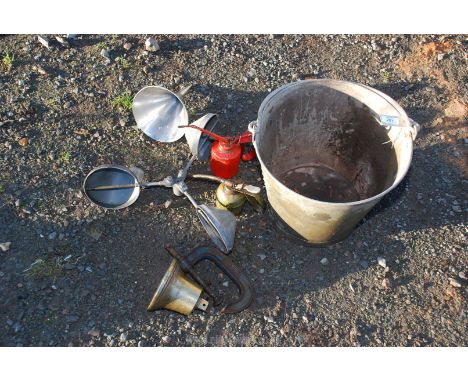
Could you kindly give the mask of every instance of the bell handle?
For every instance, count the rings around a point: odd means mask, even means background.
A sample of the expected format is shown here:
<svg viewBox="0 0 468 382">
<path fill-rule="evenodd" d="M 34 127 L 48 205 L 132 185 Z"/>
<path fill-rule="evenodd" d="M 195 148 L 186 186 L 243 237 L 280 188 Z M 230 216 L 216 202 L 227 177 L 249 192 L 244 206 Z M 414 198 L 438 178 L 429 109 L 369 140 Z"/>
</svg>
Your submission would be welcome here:
<svg viewBox="0 0 468 382">
<path fill-rule="evenodd" d="M 239 296 L 236 301 L 224 307 L 221 311 L 223 313 L 237 313 L 247 308 L 251 303 L 253 299 L 253 291 L 249 280 L 246 276 L 231 259 L 216 248 L 212 247 L 196 247 L 189 255 L 185 257 L 186 262 L 190 264 L 192 268 L 199 262 L 203 260 L 207 260 L 215 264 L 239 289 Z"/>
<path fill-rule="evenodd" d="M 170 244 L 166 244 L 165 247 L 166 251 L 176 260 L 181 268 L 184 272 L 189 274 L 205 291 L 213 300 L 213 304 L 216 306 L 220 304 L 221 302 L 216 296 L 212 290 L 199 276 L 195 271 L 191 265 L 187 262 L 185 257 L 179 254 Z"/>
</svg>

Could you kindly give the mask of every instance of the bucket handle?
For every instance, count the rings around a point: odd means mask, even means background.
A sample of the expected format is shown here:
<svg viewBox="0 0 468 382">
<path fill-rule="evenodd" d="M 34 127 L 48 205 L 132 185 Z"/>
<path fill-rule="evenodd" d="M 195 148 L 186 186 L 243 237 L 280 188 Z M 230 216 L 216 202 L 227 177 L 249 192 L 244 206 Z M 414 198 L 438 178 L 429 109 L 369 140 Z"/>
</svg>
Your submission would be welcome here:
<svg viewBox="0 0 468 382">
<path fill-rule="evenodd" d="M 248 130 L 252 135 L 252 142 L 256 141 L 255 140 L 255 135 L 257 127 L 257 120 L 253 120 L 255 121 L 251 121 L 248 125 Z"/>
<path fill-rule="evenodd" d="M 410 124 L 410 131 L 413 141 L 416 139 L 417 135 L 421 129 L 421 125 L 415 121 L 413 119 L 409 118 Z"/>
</svg>

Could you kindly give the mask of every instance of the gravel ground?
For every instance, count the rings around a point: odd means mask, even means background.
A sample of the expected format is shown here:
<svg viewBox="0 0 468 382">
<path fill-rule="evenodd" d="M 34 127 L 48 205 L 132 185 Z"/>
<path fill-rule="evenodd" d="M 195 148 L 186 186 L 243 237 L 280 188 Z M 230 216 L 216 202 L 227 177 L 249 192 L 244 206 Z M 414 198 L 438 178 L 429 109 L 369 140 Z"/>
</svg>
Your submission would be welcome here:
<svg viewBox="0 0 468 382">
<path fill-rule="evenodd" d="M 49 49 L 31 36 L 0 36 L 1 67 L 0 74 L 0 243 L 12 242 L 0 249 L 0 345 L 8 346 L 467 346 L 467 286 L 468 258 L 466 249 L 467 129 L 467 36 L 273 35 L 175 35 L 153 36 L 160 44 L 159 52 L 144 51 L 145 36 L 80 36 L 64 45 L 48 34 Z M 148 140 L 136 128 L 132 114 L 112 101 L 125 94 L 133 95 L 145 85 L 158 84 L 176 90 L 187 84 L 195 85 L 184 101 L 193 119 L 207 112 L 219 113 L 225 133 L 239 133 L 255 118 L 260 103 L 269 92 L 283 84 L 306 78 L 335 78 L 360 82 L 380 89 L 398 101 L 424 128 L 416 140 L 412 168 L 402 184 L 383 200 L 346 241 L 324 248 L 312 248 L 290 240 L 277 230 L 269 213 L 259 214 L 248 207 L 238 219 L 237 241 L 231 257 L 244 269 L 255 286 L 256 298 L 250 309 L 236 315 L 221 315 L 215 308 L 186 317 L 168 311 L 146 312 L 147 305 L 170 260 L 162 245 L 168 241 L 183 254 L 200 244 L 209 244 L 187 200 L 173 198 L 167 189 L 147 190 L 132 207 L 118 211 L 105 211 L 89 203 L 79 190 L 87 171 L 100 164 L 113 163 L 143 168 L 149 181 L 170 173 L 190 156 L 185 140 L 165 145 Z M 258 161 L 243 163 L 240 177 L 254 184 L 262 185 Z M 197 200 L 213 204 L 214 186 L 195 182 L 191 187 Z M 223 294 L 236 293 L 234 287 L 214 273 L 209 274 Z M 209 169 L 206 163 L 195 163 L 194 169 L 202 173 Z M 385 267 L 379 265 L 378 258 L 385 258 Z M 171 207 L 165 208 L 165 201 L 173 199 Z M 105 49 L 111 62 L 100 54 Z"/>
</svg>

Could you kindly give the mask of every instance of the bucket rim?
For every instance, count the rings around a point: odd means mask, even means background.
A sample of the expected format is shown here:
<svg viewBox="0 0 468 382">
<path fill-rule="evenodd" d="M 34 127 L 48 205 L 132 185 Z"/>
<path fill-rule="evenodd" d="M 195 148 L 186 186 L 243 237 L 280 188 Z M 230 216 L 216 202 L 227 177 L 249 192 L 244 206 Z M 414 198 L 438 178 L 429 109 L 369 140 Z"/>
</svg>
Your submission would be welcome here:
<svg viewBox="0 0 468 382">
<path fill-rule="evenodd" d="M 262 171 L 266 171 L 270 177 L 274 179 L 283 188 L 293 193 L 301 199 L 306 200 L 310 200 L 325 206 L 332 206 L 351 207 L 369 204 L 373 202 L 377 203 L 382 198 L 398 186 L 407 174 L 411 165 L 413 154 L 413 139 L 405 133 L 404 138 L 409 140 L 409 159 L 402 169 L 400 175 L 396 177 L 392 185 L 381 192 L 371 197 L 352 202 L 327 202 L 307 197 L 291 189 L 285 185 L 275 176 L 271 172 L 263 161 L 259 152 L 255 136 L 260 126 L 260 117 L 269 102 L 279 93 L 293 86 L 298 86 L 302 83 L 307 82 L 338 83 L 345 83 L 362 87 L 367 90 L 373 92 L 387 101 L 403 116 L 408 127 L 412 126 L 410 125 L 409 118 L 404 110 L 394 99 L 378 90 L 369 86 L 350 81 L 330 79 L 312 79 L 308 80 L 302 80 L 286 84 L 276 89 L 268 95 L 262 102 L 259 108 L 257 116 L 257 124 L 256 131 L 254 135 L 253 144 L 257 153 L 257 157 L 261 165 Z"/>
</svg>

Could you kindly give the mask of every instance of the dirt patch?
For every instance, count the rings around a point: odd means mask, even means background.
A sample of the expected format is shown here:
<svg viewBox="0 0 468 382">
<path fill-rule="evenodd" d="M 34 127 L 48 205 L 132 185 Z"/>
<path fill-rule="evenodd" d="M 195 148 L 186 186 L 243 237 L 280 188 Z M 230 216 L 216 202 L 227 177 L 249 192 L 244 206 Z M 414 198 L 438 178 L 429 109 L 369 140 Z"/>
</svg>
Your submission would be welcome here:
<svg viewBox="0 0 468 382">
<path fill-rule="evenodd" d="M 445 73 L 434 65 L 438 62 L 438 55 L 452 52 L 454 48 L 452 43 L 449 40 L 444 42 L 430 42 L 419 46 L 408 55 L 404 56 L 398 63 L 398 67 L 403 74 L 409 79 L 414 79 L 415 76 L 433 78 L 441 87 L 445 88 L 451 92 L 454 92 L 456 88 L 456 83 L 448 81 Z"/>
<path fill-rule="evenodd" d="M 448 104 L 444 111 L 445 116 L 448 118 L 458 120 L 466 120 L 468 117 L 468 104 L 459 100 L 460 99 L 452 99 Z"/>
<path fill-rule="evenodd" d="M 439 53 L 446 53 L 450 52 L 453 48 L 453 44 L 449 41 L 443 41 L 441 42 L 431 42 L 421 46 L 421 54 L 425 56 L 430 58 L 434 56 Z"/>
<path fill-rule="evenodd" d="M 400 69 L 405 75 L 410 76 L 418 73 L 418 72 L 426 74 L 431 73 L 431 62 L 437 61 L 437 55 L 440 53 L 446 54 L 452 51 L 453 47 L 452 43 L 448 41 L 444 42 L 432 42 L 425 44 L 419 46 L 408 55 L 404 56 L 398 63 Z"/>
<path fill-rule="evenodd" d="M 449 78 L 447 68 L 443 69 L 442 61 L 439 58 L 439 54 L 457 54 L 464 49 L 462 45 L 458 46 L 449 40 L 444 40 L 440 41 L 433 41 L 419 45 L 412 49 L 410 54 L 404 56 L 398 63 L 398 68 L 408 80 L 415 80 L 415 78 L 427 78 L 435 82 L 436 86 L 440 88 L 437 93 L 445 96 L 445 100 L 438 105 L 437 109 L 442 115 L 432 123 L 432 127 L 442 128 L 450 135 L 456 130 L 455 135 L 466 137 L 467 133 L 468 103 L 465 94 L 460 92 L 459 82 L 458 78 Z M 450 155 L 450 161 L 455 163 L 466 175 L 467 168 L 465 159 L 461 157 L 452 158 Z M 464 151 L 462 147 L 457 147 L 459 150 Z M 443 55 L 442 60 L 446 60 Z M 454 143 L 457 145 L 457 139 Z"/>
</svg>

